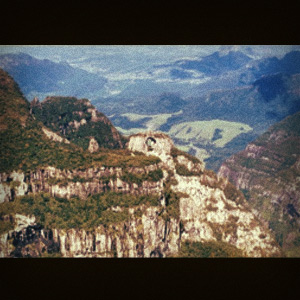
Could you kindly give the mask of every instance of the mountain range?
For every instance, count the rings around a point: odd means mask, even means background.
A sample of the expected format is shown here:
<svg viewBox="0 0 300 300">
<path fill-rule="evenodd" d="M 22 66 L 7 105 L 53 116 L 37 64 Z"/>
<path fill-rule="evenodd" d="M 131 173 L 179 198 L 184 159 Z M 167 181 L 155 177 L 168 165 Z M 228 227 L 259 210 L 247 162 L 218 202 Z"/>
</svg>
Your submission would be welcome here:
<svg viewBox="0 0 300 300">
<path fill-rule="evenodd" d="M 185 60 L 166 65 L 156 66 L 156 68 L 168 69 L 172 77 L 176 74 L 185 78 L 175 79 L 180 81 L 183 93 L 184 89 L 182 82 L 204 76 L 206 82 L 196 84 L 189 97 L 182 97 L 179 92 L 171 92 L 152 96 L 126 97 L 121 94 L 117 96 L 95 101 L 96 106 L 102 109 L 111 119 L 121 132 L 127 134 L 153 127 L 170 135 L 181 149 L 195 155 L 205 161 L 208 168 L 217 171 L 223 161 L 231 155 L 243 149 L 247 144 L 265 131 L 271 125 L 296 112 L 300 109 L 298 88 L 300 64 L 299 51 L 292 51 L 281 58 L 271 57 L 260 59 L 255 59 L 240 52 L 230 51 L 226 54 L 215 53 L 200 60 Z M 219 137 L 223 136 L 225 143 L 216 143 L 214 132 L 219 132 Z M 213 126 L 212 133 L 208 136 L 201 134 L 201 128 L 205 128 L 206 132 L 210 131 Z M 247 130 L 231 131 L 238 126 Z M 229 122 L 220 124 L 220 120 Z M 168 106 L 164 105 L 167 98 Z M 188 130 L 194 134 L 187 134 Z M 206 77 L 209 72 L 210 77 Z"/>
<path fill-rule="evenodd" d="M 217 171 L 224 160 L 242 149 L 266 130 L 269 126 L 298 111 L 300 107 L 298 87 L 299 80 L 300 60 L 299 51 L 282 52 L 281 56 L 272 56 L 272 48 L 268 48 L 269 55 L 259 55 L 256 47 L 220 47 L 217 51 L 197 56 L 194 47 L 190 58 L 185 57 L 171 60 L 160 64 L 149 58 L 153 63 L 147 65 L 145 57 L 140 55 L 141 61 L 130 65 L 129 57 L 133 62 L 134 54 L 126 50 L 127 56 L 120 63 L 124 70 L 117 68 L 118 54 L 109 54 L 113 66 L 111 70 L 105 56 L 81 59 L 69 58 L 70 64 L 33 58 L 26 54 L 4 54 L 0 56 L 0 65 L 15 78 L 27 98 L 31 99 L 37 96 L 42 99 L 50 95 L 70 97 L 90 98 L 93 105 L 100 111 L 107 115 L 117 129 L 124 135 L 150 130 L 159 130 L 171 136 L 177 147 L 204 160 L 207 168 Z M 73 57 L 70 52 L 66 57 Z M 85 71 L 77 67 L 85 67 Z"/>
<path fill-rule="evenodd" d="M 107 81 L 104 77 L 86 71 L 81 69 L 71 67 L 68 63 L 56 63 L 47 59 L 40 60 L 24 53 L 17 54 L 6 54 L 0 55 L 0 67 L 7 71 L 10 75 L 14 77 L 22 89 L 23 92 L 29 99 L 37 96 L 43 98 L 49 95 L 62 95 L 80 97 L 87 97 L 92 93 L 101 91 Z"/>
<path fill-rule="evenodd" d="M 216 52 L 203 58 L 199 60 L 181 60 L 177 61 L 173 64 L 164 66 L 177 67 L 178 69 L 186 70 L 194 70 L 198 72 L 202 73 L 208 76 L 217 76 L 227 72 L 237 70 L 247 65 L 248 62 L 252 60 L 250 57 L 239 51 L 231 51 L 225 55 L 221 55 L 220 52 Z M 182 78 L 178 72 L 178 78 Z M 186 72 L 185 74 L 190 74 Z M 176 69 L 172 69 L 175 71 Z"/>
</svg>

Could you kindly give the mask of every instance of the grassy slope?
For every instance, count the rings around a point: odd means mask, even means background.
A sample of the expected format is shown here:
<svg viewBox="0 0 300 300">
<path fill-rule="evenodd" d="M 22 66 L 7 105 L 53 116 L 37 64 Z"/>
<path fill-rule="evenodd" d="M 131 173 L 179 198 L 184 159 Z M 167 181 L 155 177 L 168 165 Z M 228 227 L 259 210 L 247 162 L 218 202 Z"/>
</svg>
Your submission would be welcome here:
<svg viewBox="0 0 300 300">
<path fill-rule="evenodd" d="M 169 132 L 170 135 L 176 138 L 188 141 L 193 141 L 202 140 L 213 144 L 218 147 L 222 147 L 234 138 L 241 133 L 251 132 L 252 128 L 246 124 L 235 122 L 231 122 L 219 120 L 212 120 L 210 121 L 203 121 L 185 122 L 172 126 Z M 214 134 L 217 129 L 221 130 L 221 137 L 213 141 Z"/>
</svg>

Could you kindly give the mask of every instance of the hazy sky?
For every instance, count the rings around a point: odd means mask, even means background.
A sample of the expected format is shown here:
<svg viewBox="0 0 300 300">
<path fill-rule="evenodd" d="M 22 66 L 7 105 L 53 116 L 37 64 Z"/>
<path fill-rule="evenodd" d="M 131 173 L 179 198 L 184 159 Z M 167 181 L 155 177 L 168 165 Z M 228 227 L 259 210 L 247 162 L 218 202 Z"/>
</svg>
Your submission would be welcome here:
<svg viewBox="0 0 300 300">
<path fill-rule="evenodd" d="M 250 56 L 257 58 L 268 56 L 276 56 L 281 57 L 286 53 L 293 50 L 300 50 L 300 46 L 268 45 L 266 46 L 262 45 L 250 46 L 244 45 L 240 46 L 226 45 L 140 45 L 111 45 L 107 46 L 103 45 L 88 45 L 84 46 L 80 45 L 56 45 L 50 45 L 14 46 L 12 45 L 8 46 L 0 45 L 0 54 L 21 52 L 26 53 L 38 59 L 48 59 L 57 62 L 66 62 L 75 67 L 80 68 L 107 76 L 116 72 L 137 72 L 146 71 L 154 65 L 169 63 L 183 58 L 196 59 L 211 54 L 216 51 L 220 51 L 226 53 L 231 50 L 239 50 Z"/>
<path fill-rule="evenodd" d="M 37 58 L 43 59 L 45 58 L 57 61 L 63 61 L 76 60 L 87 57 L 106 56 L 121 56 L 125 58 L 128 57 L 138 57 L 142 56 L 149 57 L 149 59 L 176 58 L 183 55 L 190 56 L 206 55 L 215 51 L 218 50 L 219 46 L 186 46 L 188 45 L 180 46 L 145 46 L 141 45 L 131 46 L 121 45 L 111 46 L 107 46 L 101 45 L 103 46 L 0 46 L 0 54 L 7 53 L 13 53 L 22 52 L 27 53 Z"/>
<path fill-rule="evenodd" d="M 253 46 L 249 46 L 245 45 L 241 46 L 228 46 L 224 45 L 220 46 L 216 45 L 181 45 L 175 46 L 161 45 L 143 45 L 129 46 L 123 45 L 107 46 L 103 45 L 79 46 L 54 46 L 41 45 L 35 46 L 8 46 L 0 45 L 0 54 L 22 52 L 27 53 L 37 58 L 44 59 L 46 58 L 51 60 L 60 61 L 65 61 L 83 58 L 83 57 L 108 56 L 121 56 L 125 57 L 144 56 L 152 60 L 159 59 L 175 59 L 179 56 L 193 57 L 207 55 L 222 48 L 239 49 L 251 47 L 256 53 L 259 53 L 264 56 L 275 55 L 281 55 L 294 49 L 300 50 L 300 46 L 269 45 L 265 46 L 261 45 Z"/>
</svg>

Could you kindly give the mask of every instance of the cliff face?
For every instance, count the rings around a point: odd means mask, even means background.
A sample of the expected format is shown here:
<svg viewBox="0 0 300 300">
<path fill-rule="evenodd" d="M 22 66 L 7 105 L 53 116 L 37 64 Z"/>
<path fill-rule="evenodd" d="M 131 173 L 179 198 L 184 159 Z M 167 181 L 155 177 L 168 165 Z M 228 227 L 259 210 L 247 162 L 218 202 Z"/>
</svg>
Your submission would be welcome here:
<svg viewBox="0 0 300 300">
<path fill-rule="evenodd" d="M 67 230 L 57 229 L 43 229 L 35 223 L 35 218 L 25 217 L 21 215 L 17 215 L 15 219 L 15 229 L 1 235 L 0 248 L 0 253 L 1 257 L 37 257 L 41 256 L 70 257 L 161 257 L 176 253 L 179 247 L 179 222 L 173 219 L 166 222 L 161 218 L 157 217 L 161 209 L 152 207 L 148 208 L 142 207 L 143 211 L 142 216 L 137 216 L 134 208 L 131 209 L 129 218 L 125 223 L 106 226 L 99 226 L 90 231 L 82 229 L 71 229 Z"/>
<path fill-rule="evenodd" d="M 6 174 L 1 174 L 2 186 L 6 185 L 7 179 L 11 178 L 11 183 L 20 180 L 21 184 L 13 191 L 7 194 L 6 200 L 12 200 L 11 195 L 20 195 L 30 193 L 48 192 L 53 196 L 69 198 L 75 195 L 81 198 L 86 198 L 90 194 L 96 194 L 108 191 L 116 191 L 133 195 L 151 194 L 156 196 L 156 203 L 150 206 L 142 204 L 127 208 L 123 206 L 112 206 L 106 209 L 116 213 L 128 212 L 127 217 L 119 222 L 100 225 L 90 230 L 79 228 L 63 229 L 53 228 L 49 229 L 39 228 L 37 222 L 26 220 L 28 226 L 20 230 L 20 224 L 16 221 L 13 229 L 3 234 L 1 240 L 2 256 L 38 256 L 44 253 L 56 253 L 65 257 L 78 257 L 82 256 L 99 257 L 161 257 L 177 255 L 182 244 L 186 242 L 203 242 L 212 241 L 229 243 L 239 249 L 243 255 L 254 257 L 279 255 L 280 251 L 272 236 L 248 209 L 241 193 L 236 190 L 225 180 L 216 176 L 213 172 L 206 171 L 200 161 L 174 148 L 171 140 L 162 134 L 151 133 L 131 137 L 128 146 L 130 150 L 139 151 L 147 155 L 158 155 L 162 162 L 143 168 L 133 168 L 126 173 L 139 174 L 149 173 L 159 169 L 163 170 L 162 178 L 156 181 L 143 181 L 139 184 L 124 181 L 124 170 L 120 168 L 110 168 L 78 170 L 70 172 L 49 167 L 26 175 L 18 173 Z M 59 180 L 62 185 L 50 183 L 54 180 Z"/>
<path fill-rule="evenodd" d="M 300 120 L 300 113 L 296 113 L 275 125 L 271 127 L 268 131 L 255 141 L 248 145 L 245 150 L 235 155 L 226 161 L 221 167 L 218 174 L 229 179 L 237 187 L 243 190 L 254 213 L 271 229 L 275 232 L 277 240 L 286 252 L 288 256 L 300 256 L 299 245 L 300 205 L 299 201 L 300 197 L 300 132 L 299 128 Z"/>
<path fill-rule="evenodd" d="M 10 201 L 14 201 L 15 197 L 25 195 L 29 193 L 39 193 L 41 192 L 48 193 L 52 196 L 70 199 L 70 197 L 76 196 L 82 199 L 86 199 L 89 195 L 101 193 L 108 191 L 136 194 L 142 194 L 161 193 L 163 186 L 163 180 L 153 181 L 143 181 L 140 185 L 131 181 L 125 176 L 125 172 L 134 176 L 141 173 L 148 174 L 159 169 L 159 165 L 151 165 L 143 168 L 137 168 L 135 167 L 129 168 L 125 171 L 120 168 L 111 167 L 91 168 L 83 170 L 60 170 L 53 167 L 48 167 L 31 172 L 23 173 L 14 171 L 10 174 L 0 173 L 0 202 Z"/>
</svg>

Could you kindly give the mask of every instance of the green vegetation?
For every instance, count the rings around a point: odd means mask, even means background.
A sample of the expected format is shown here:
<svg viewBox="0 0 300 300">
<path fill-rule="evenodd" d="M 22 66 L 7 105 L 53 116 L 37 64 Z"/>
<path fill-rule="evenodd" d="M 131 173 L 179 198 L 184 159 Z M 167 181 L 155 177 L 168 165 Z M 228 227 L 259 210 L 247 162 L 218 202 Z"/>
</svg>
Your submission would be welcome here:
<svg viewBox="0 0 300 300">
<path fill-rule="evenodd" d="M 21 182 L 19 181 L 11 181 L 10 184 L 9 183 L 11 189 L 14 189 L 20 186 L 21 184 Z"/>
<path fill-rule="evenodd" d="M 5 130 L 10 128 L 10 121 L 14 122 L 16 121 L 20 124 L 25 124 L 29 116 L 28 112 L 30 107 L 29 103 L 24 97 L 17 83 L 13 80 L 14 79 L 1 69 L 0 70 L 0 130 Z"/>
<path fill-rule="evenodd" d="M 70 182 L 81 182 L 79 183 L 89 182 L 93 181 L 93 178 L 82 178 L 78 176 L 74 176 L 72 179 L 66 178 L 49 178 L 47 181 L 49 185 L 54 185 L 65 186 Z"/>
<path fill-rule="evenodd" d="M 147 181 L 157 182 L 163 178 L 163 171 L 160 169 L 156 169 L 158 170 L 151 171 L 147 174 L 148 173 L 136 174 L 125 171 L 124 175 L 121 176 L 121 180 L 122 180 L 129 183 L 135 183 L 139 185 L 140 187 L 142 184 L 142 182 Z"/>
<path fill-rule="evenodd" d="M 180 198 L 185 198 L 189 197 L 187 194 L 178 192 L 177 193 L 172 191 L 171 189 L 165 189 L 164 194 L 166 201 L 166 213 L 165 217 L 168 221 L 171 218 L 173 218 L 177 220 L 179 220 L 180 216 L 180 206 L 179 208 L 180 202 Z"/>
<path fill-rule="evenodd" d="M 199 172 L 194 172 L 189 170 L 186 166 L 182 164 L 176 163 L 175 168 L 178 175 L 185 176 L 198 176 L 199 174 Z"/>
<path fill-rule="evenodd" d="M 137 114 L 133 113 L 127 113 L 119 115 L 113 117 L 112 120 L 116 126 L 116 129 L 120 132 L 125 135 L 130 135 L 138 133 L 144 132 L 150 129 L 153 131 L 161 130 L 160 129 L 163 125 L 167 123 L 168 119 L 174 116 L 179 115 L 183 112 L 179 110 L 179 112 L 171 114 L 144 115 Z"/>
<path fill-rule="evenodd" d="M 8 220 L 5 220 L 5 221 L 0 218 L 0 234 L 6 233 L 7 232 L 13 229 L 14 227 L 14 223 Z"/>
<path fill-rule="evenodd" d="M 246 200 L 243 193 L 239 190 L 232 184 L 229 182 L 228 182 L 224 190 L 223 190 L 226 197 L 226 198 L 231 200 L 237 203 L 238 204 L 245 204 L 246 202 Z"/>
<path fill-rule="evenodd" d="M 161 180 L 163 177 L 163 173 L 162 169 L 156 169 L 158 170 L 151 171 L 147 174 L 149 179 L 146 180 L 152 181 L 156 181 L 154 182 Z"/>
<path fill-rule="evenodd" d="M 89 100 L 69 97 L 53 97 L 46 99 L 43 103 L 36 103 L 32 105 L 32 114 L 30 114 L 30 103 L 25 99 L 18 86 L 8 74 L 0 69 L 0 172 L 7 172 L 15 170 L 29 171 L 48 166 L 52 166 L 61 169 L 67 169 L 86 168 L 95 166 L 122 167 L 142 167 L 156 163 L 160 161 L 157 157 L 141 155 L 132 156 L 130 151 L 123 149 L 106 149 L 109 148 L 116 148 L 120 141 L 124 144 L 125 140 L 113 128 L 110 122 L 103 114 L 96 112 L 97 122 L 89 122 L 92 116 L 88 109 L 94 107 L 87 105 Z M 44 122 L 52 130 L 66 134 L 68 139 L 72 140 L 75 143 L 65 144 L 49 140 L 41 130 Z M 104 146 L 107 148 L 101 148 L 99 153 L 93 154 L 83 150 L 87 147 L 86 139 L 93 133 L 100 146 Z M 71 135 L 76 133 L 67 131 L 71 128 L 68 123 L 75 120 L 79 121 L 84 117 L 91 127 L 89 131 L 87 125 L 80 126 L 76 138 Z"/>
<path fill-rule="evenodd" d="M 141 218 L 143 214 L 143 211 L 140 209 L 138 209 L 134 211 L 134 216 L 138 218 Z"/>
<path fill-rule="evenodd" d="M 277 132 L 281 132 L 284 133 L 283 138 L 286 139 L 299 137 L 300 133 L 300 112 L 298 112 L 293 115 L 287 117 L 283 120 L 281 122 L 277 123 L 272 126 L 262 135 L 255 141 L 255 144 L 264 146 L 266 142 L 266 141 L 270 142 L 270 137 L 273 133 Z M 294 149 L 295 152 L 298 149 Z"/>
<path fill-rule="evenodd" d="M 125 117 L 127 120 L 123 126 L 123 128 L 126 123 L 126 126 L 129 122 L 132 123 L 133 127 L 140 129 L 142 131 L 146 129 L 144 128 L 150 128 L 155 131 L 155 130 L 159 130 L 159 129 L 162 125 L 166 123 L 169 118 L 177 114 L 168 114 L 148 115 L 142 115 L 131 113 L 126 113 L 120 115 L 117 120 L 121 120 Z"/>
<path fill-rule="evenodd" d="M 162 161 L 156 156 L 147 156 L 141 153 L 137 153 L 133 156 L 131 151 L 130 151 L 126 149 L 112 150 L 106 149 L 101 149 L 100 153 L 98 154 L 94 154 L 95 160 L 96 160 L 98 156 L 102 161 L 102 165 L 104 166 L 111 167 L 119 167 L 123 168 L 130 167 L 143 167 L 155 164 L 157 164 Z"/>
<path fill-rule="evenodd" d="M 111 224 L 115 224 L 128 221 L 130 216 L 129 213 L 128 209 L 124 209 L 123 211 L 119 212 L 114 212 L 110 210 L 105 210 L 101 215 L 101 223 L 107 225 Z"/>
<path fill-rule="evenodd" d="M 219 241 L 197 242 L 193 242 L 187 241 L 183 243 L 182 242 L 180 251 L 178 255 L 180 257 L 197 258 L 195 257 L 202 258 L 210 258 L 227 257 L 231 258 L 238 257 L 244 257 L 243 252 L 234 246 L 224 242 Z"/>
<path fill-rule="evenodd" d="M 186 198 L 190 197 L 185 193 L 179 192 L 174 192 L 171 188 L 171 184 L 173 184 L 174 183 L 173 178 L 174 180 L 173 175 L 171 171 L 169 171 L 169 174 L 164 183 L 164 189 L 163 191 L 166 205 L 166 209 L 163 215 L 164 220 L 168 220 L 171 218 L 178 220 L 180 219 L 180 198 Z"/>
<path fill-rule="evenodd" d="M 223 235 L 224 231 L 223 230 L 223 226 L 222 226 L 219 224 L 211 222 L 207 222 L 211 228 L 214 234 L 214 236 L 217 240 L 217 241 L 221 242 L 222 240 Z"/>
<path fill-rule="evenodd" d="M 293 219 L 290 219 L 289 216 L 284 214 L 282 218 L 280 218 L 280 213 L 279 208 L 275 207 L 277 208 L 272 208 L 272 212 L 266 220 L 269 222 L 269 228 L 274 232 L 275 238 L 279 245 L 285 249 L 289 249 L 291 247 L 286 247 L 286 240 L 289 234 L 293 232 L 297 235 L 299 234 L 298 226 L 294 223 L 293 224 Z M 293 248 L 293 244 L 291 248 Z"/>
<path fill-rule="evenodd" d="M 113 124 L 101 113 L 97 111 L 96 114 L 98 121 L 91 121 L 92 115 L 90 109 L 94 109 L 94 107 L 90 105 L 88 99 L 78 99 L 74 97 L 48 97 L 45 101 L 32 105 L 32 112 L 35 116 L 37 120 L 42 122 L 42 123 L 53 131 L 62 134 L 73 143 L 81 147 L 85 150 L 89 147 L 89 137 L 92 136 L 96 139 L 100 147 L 111 148 L 120 148 L 121 137 L 116 130 L 114 134 Z M 78 128 L 72 127 L 71 123 L 75 121 L 78 123 L 85 118 L 85 124 L 81 124 Z"/>
<path fill-rule="evenodd" d="M 100 225 L 104 225 L 121 222 L 129 220 L 128 208 L 139 206 L 143 204 L 147 206 L 159 206 L 158 195 L 135 195 L 110 192 L 92 195 L 85 200 L 74 197 L 68 200 L 63 198 L 56 197 L 52 197 L 48 194 L 43 193 L 18 197 L 12 202 L 8 202 L 0 204 L 0 219 L 5 215 L 13 215 L 17 213 L 25 215 L 35 215 L 37 223 L 48 229 L 54 228 L 61 229 L 68 229 L 73 228 L 90 230 Z M 13 227 L 6 222 L 2 222 L 1 227 L 2 232 L 6 231 Z M 115 212 L 108 208 L 120 206 L 123 211 Z"/>
<path fill-rule="evenodd" d="M 197 163 L 201 163 L 199 159 L 183 151 L 182 151 L 175 147 L 172 147 L 171 151 L 171 155 L 174 159 L 181 155 L 185 157 L 189 160 L 196 164 Z"/>
<path fill-rule="evenodd" d="M 205 143 L 211 143 L 218 147 L 223 147 L 229 142 L 237 136 L 242 133 L 246 133 L 252 130 L 252 128 L 246 124 L 237 122 L 232 122 L 215 119 L 216 120 L 204 121 L 183 122 L 172 126 L 168 133 L 171 136 L 177 139 L 184 141 L 202 140 Z M 216 133 L 219 129 L 223 133 L 216 140 Z"/>
<path fill-rule="evenodd" d="M 300 113 L 297 113 L 274 125 L 266 132 L 254 141 L 253 144 L 261 148 L 259 156 L 253 159 L 239 155 L 235 156 L 235 165 L 239 166 L 240 165 L 247 168 L 266 173 L 270 176 L 280 173 L 281 177 L 289 176 L 289 169 L 297 160 L 300 154 L 300 141 L 299 137 L 300 131 L 299 127 Z M 291 175 L 289 179 L 294 178 Z"/>
<path fill-rule="evenodd" d="M 228 219 L 228 222 L 223 225 L 223 229 L 225 234 L 227 235 L 231 235 L 237 238 L 237 231 L 238 227 L 237 223 L 239 219 L 239 217 L 237 216 L 230 215 Z"/>
<path fill-rule="evenodd" d="M 239 190 L 243 193 L 246 200 L 249 201 L 250 197 L 250 195 L 251 195 L 249 190 L 245 189 L 241 189 Z"/>
<path fill-rule="evenodd" d="M 61 253 L 57 252 L 49 253 L 46 251 L 39 254 L 41 255 L 36 258 L 61 258 L 63 257 Z"/>
<path fill-rule="evenodd" d="M 180 150 L 175 147 L 174 146 L 171 150 L 171 156 L 174 158 L 176 171 L 178 175 L 185 176 L 198 176 L 202 174 L 202 172 L 197 170 L 198 171 L 189 170 L 185 165 L 178 163 L 177 157 L 179 156 L 183 156 L 195 164 L 201 164 L 201 162 L 195 157 L 185 152 Z"/>
<path fill-rule="evenodd" d="M 0 172 L 7 172 L 20 169 L 24 171 L 29 171 L 48 166 L 52 166 L 61 169 L 68 169 L 85 168 L 97 166 L 116 167 L 142 167 L 160 162 L 160 158 L 153 156 L 146 156 L 141 154 L 132 156 L 130 151 L 125 149 L 110 150 L 102 148 L 99 152 L 92 154 L 73 144 L 64 144 L 57 142 L 51 141 L 44 136 L 41 132 L 39 123 L 31 121 L 27 123 L 26 127 L 21 126 L 18 122 L 12 120 L 8 121 L 10 130 L 0 131 Z"/>
</svg>

